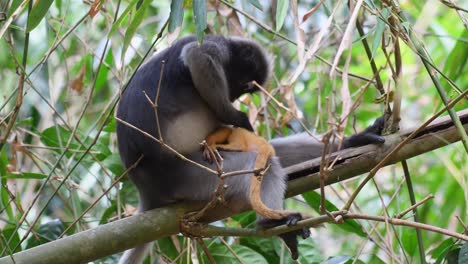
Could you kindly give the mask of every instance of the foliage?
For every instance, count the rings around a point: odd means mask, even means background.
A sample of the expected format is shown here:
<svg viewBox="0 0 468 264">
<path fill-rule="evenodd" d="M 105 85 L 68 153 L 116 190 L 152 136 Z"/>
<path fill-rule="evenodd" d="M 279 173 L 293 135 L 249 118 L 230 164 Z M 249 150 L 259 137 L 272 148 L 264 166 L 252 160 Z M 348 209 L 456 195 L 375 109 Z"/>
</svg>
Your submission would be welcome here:
<svg viewBox="0 0 468 264">
<path fill-rule="evenodd" d="M 125 176 L 117 153 L 113 112 L 120 93 L 148 52 L 165 48 L 181 36 L 195 34 L 200 42 L 207 33 L 245 36 L 256 40 L 272 54 L 274 76 L 267 90 L 290 111 L 271 102 L 266 108 L 260 95 L 243 97 L 241 107 L 255 120 L 258 133 L 267 137 L 281 136 L 303 130 L 299 120 L 316 133 L 335 131 L 348 134 L 367 126 L 384 111 L 385 105 L 374 100 L 382 96 L 374 79 L 379 76 L 387 95 L 401 93 L 401 126 L 406 127 L 421 123 L 444 106 L 429 72 L 436 72 L 449 99 L 453 99 L 468 86 L 468 34 L 466 20 L 467 3 L 444 5 L 447 1 L 399 1 L 400 10 L 389 4 L 397 1 L 352 1 L 352 10 L 342 1 L 259 1 L 255 0 L 219 1 L 157 1 L 137 0 L 115 1 L 24 1 L 13 0 L 0 3 L 4 18 L 0 24 L 0 77 L 2 84 L 0 95 L 0 256 L 4 256 L 71 234 L 97 226 L 134 212 L 137 205 L 137 191 Z M 331 224 L 313 230 L 312 238 L 300 242 L 300 263 L 415 263 L 420 262 L 416 229 L 360 220 L 348 220 L 342 225 Z M 436 197 L 417 208 L 421 222 L 462 233 L 461 221 L 468 223 L 467 154 L 460 142 L 413 159 L 409 163 L 416 202 L 433 193 Z M 294 263 L 278 238 L 245 238 L 219 237 L 204 240 L 211 255 L 218 263 Z M 401 166 L 395 165 L 380 170 L 373 184 L 368 184 L 358 197 L 352 210 L 371 215 L 395 215 L 411 206 Z M 155 253 L 145 262 L 163 261 L 208 263 L 208 257 L 199 244 L 189 238 L 176 236 L 159 240 L 152 249 Z M 468 244 L 424 230 L 422 237 L 425 259 L 433 263 L 467 263 Z M 341 208 L 358 184 L 357 180 L 326 187 L 326 206 L 329 211 Z M 320 197 L 314 191 L 286 201 L 286 207 L 317 216 Z M 218 223 L 223 226 L 254 227 L 255 218 L 253 212 L 245 212 Z M 420 47 L 428 53 L 433 69 L 425 70 L 420 55 Z M 463 100 L 455 106 L 455 110 L 467 109 L 468 101 Z M 116 262 L 116 255 L 100 261 Z M 401 74 L 398 75 L 397 59 L 401 59 Z M 406 37 L 411 35 L 423 42 L 417 43 Z M 359 105 L 351 110 L 348 103 Z M 370 57 L 376 66 L 373 70 Z"/>
</svg>

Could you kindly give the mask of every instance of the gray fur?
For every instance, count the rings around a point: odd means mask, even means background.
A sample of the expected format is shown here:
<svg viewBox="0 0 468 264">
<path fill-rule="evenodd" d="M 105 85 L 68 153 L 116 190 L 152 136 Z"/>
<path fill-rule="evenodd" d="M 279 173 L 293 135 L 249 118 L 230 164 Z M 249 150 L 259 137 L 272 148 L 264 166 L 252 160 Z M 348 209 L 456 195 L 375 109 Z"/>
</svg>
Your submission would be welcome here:
<svg viewBox="0 0 468 264">
<path fill-rule="evenodd" d="M 148 252 L 152 246 L 153 243 L 149 243 L 141 245 L 140 245 L 134 248 L 125 251 L 121 258 L 119 260 L 118 264 L 137 264 L 142 263 Z"/>
<path fill-rule="evenodd" d="M 181 57 L 185 65 L 189 68 L 195 88 L 203 99 L 210 107 L 220 122 L 227 124 L 232 124 L 236 126 L 243 126 L 236 120 L 242 120 L 245 114 L 234 108 L 229 99 L 229 89 L 224 66 L 229 60 L 230 56 L 230 50 L 224 45 L 210 41 L 205 41 L 202 46 L 196 43 L 192 43 L 185 46 L 181 53 Z"/>
<path fill-rule="evenodd" d="M 324 144 L 309 135 L 305 132 L 286 137 L 274 139 L 270 141 L 270 145 L 271 143 L 275 149 L 277 156 L 280 157 L 281 164 L 284 168 L 295 164 L 321 156 L 323 150 Z"/>
</svg>

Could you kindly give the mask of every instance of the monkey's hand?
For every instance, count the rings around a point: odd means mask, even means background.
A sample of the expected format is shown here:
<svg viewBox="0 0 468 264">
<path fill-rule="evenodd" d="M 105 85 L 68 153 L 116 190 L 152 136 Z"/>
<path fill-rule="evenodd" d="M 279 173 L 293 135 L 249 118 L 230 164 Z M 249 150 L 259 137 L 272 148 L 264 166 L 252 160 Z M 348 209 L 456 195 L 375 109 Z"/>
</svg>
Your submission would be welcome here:
<svg viewBox="0 0 468 264">
<path fill-rule="evenodd" d="M 219 162 L 222 161 L 222 158 L 218 151 L 216 147 L 208 145 L 206 141 L 203 141 L 201 144 L 203 159 L 211 163 L 212 163 L 215 161 Z"/>
<path fill-rule="evenodd" d="M 254 130 L 247 115 L 243 112 L 239 111 L 238 114 L 237 119 L 236 121 L 232 123 L 232 125 L 249 130 L 251 132 L 255 131 Z"/>
<path fill-rule="evenodd" d="M 290 250 L 292 259 L 296 260 L 299 256 L 298 247 L 298 243 L 297 236 L 301 236 L 304 240 L 310 236 L 310 232 L 309 228 L 305 227 L 303 228 L 278 235 L 285 243 Z M 270 228 L 286 224 L 288 226 L 293 226 L 297 224 L 297 222 L 303 219 L 302 215 L 299 213 L 292 213 L 282 219 L 277 220 L 271 219 L 262 219 L 257 223 L 264 228 Z"/>
<path fill-rule="evenodd" d="M 364 131 L 353 135 L 349 137 L 344 140 L 344 147 L 347 148 L 361 146 L 369 144 L 382 144 L 385 142 L 385 138 L 381 136 L 382 131 L 384 127 L 385 120 L 383 116 L 375 120 L 375 121 L 371 126 L 367 127 Z"/>
</svg>

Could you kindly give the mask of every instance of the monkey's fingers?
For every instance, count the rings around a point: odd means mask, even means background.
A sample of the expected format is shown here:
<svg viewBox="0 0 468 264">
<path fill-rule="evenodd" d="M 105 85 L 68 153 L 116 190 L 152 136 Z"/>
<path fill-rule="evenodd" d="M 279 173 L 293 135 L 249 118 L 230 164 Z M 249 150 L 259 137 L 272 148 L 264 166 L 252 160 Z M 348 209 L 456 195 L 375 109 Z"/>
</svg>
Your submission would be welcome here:
<svg viewBox="0 0 468 264">
<path fill-rule="evenodd" d="M 286 225 L 289 226 L 293 226 L 297 224 L 297 222 L 303 219 L 302 215 L 299 213 L 291 213 L 293 214 L 289 214 L 286 218 Z M 303 228 L 296 231 L 297 232 L 299 232 L 296 234 L 302 236 L 303 239 L 305 239 L 310 236 L 310 229 L 306 227 Z"/>
<path fill-rule="evenodd" d="M 298 241 L 296 236 L 295 231 L 291 232 L 290 232 L 279 235 L 282 240 L 283 240 L 290 251 L 291 255 L 291 257 L 293 260 L 297 260 L 299 255 L 298 248 Z"/>
<path fill-rule="evenodd" d="M 291 258 L 295 260 L 297 260 L 298 256 L 299 256 L 298 247 L 298 241 L 297 236 L 301 236 L 304 240 L 310 236 L 310 232 L 309 228 L 303 228 L 301 229 L 289 232 L 279 235 L 282 240 L 283 240 L 290 251 L 291 253 Z"/>
<path fill-rule="evenodd" d="M 295 260 L 297 259 L 299 254 L 298 251 L 298 243 L 297 236 L 301 236 L 304 240 L 310 236 L 310 229 L 306 227 L 279 235 L 280 238 L 284 241 L 286 245 L 289 249 L 291 253 L 291 257 Z M 299 213 L 292 213 L 287 216 L 283 218 L 278 220 L 272 219 L 264 219 L 258 222 L 260 225 L 266 228 L 270 228 L 281 225 L 285 224 L 289 226 L 293 226 L 297 224 L 297 222 L 303 219 L 302 215 Z"/>
<path fill-rule="evenodd" d="M 203 149 L 202 150 L 203 159 L 209 162 L 210 163 L 216 163 L 218 166 L 219 164 L 217 163 L 222 163 L 223 159 L 223 158 L 219 152 L 218 151 L 216 147 L 209 146 L 205 144 L 206 145 L 202 145 Z"/>
<path fill-rule="evenodd" d="M 213 163 L 214 159 L 215 159 L 215 155 L 212 148 L 211 148 L 207 146 L 205 147 L 204 147 L 202 151 L 203 153 L 203 159 L 209 162 L 209 163 Z"/>
<path fill-rule="evenodd" d="M 385 142 L 385 138 L 381 136 L 376 134 L 366 133 L 365 135 L 367 139 L 370 144 L 383 144 Z"/>
</svg>

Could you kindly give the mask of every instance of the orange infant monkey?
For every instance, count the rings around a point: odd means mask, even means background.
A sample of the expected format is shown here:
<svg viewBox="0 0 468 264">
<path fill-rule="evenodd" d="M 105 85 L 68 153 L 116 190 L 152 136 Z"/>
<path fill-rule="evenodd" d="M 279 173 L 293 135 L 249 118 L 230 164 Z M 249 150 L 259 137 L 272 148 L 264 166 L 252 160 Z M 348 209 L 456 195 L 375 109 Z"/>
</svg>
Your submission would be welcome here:
<svg viewBox="0 0 468 264">
<path fill-rule="evenodd" d="M 211 153 L 213 149 L 219 149 L 229 151 L 240 151 L 247 152 L 256 151 L 258 154 L 255 161 L 255 175 L 251 175 L 250 192 L 250 202 L 253 210 L 265 218 L 278 220 L 284 218 L 290 214 L 290 213 L 284 210 L 275 210 L 268 207 L 262 202 L 260 193 L 261 185 L 268 160 L 272 157 L 276 155 L 273 147 L 263 138 L 243 128 L 233 128 L 223 127 L 218 129 L 206 137 L 206 146 L 203 151 L 204 159 L 211 160 Z"/>
</svg>

